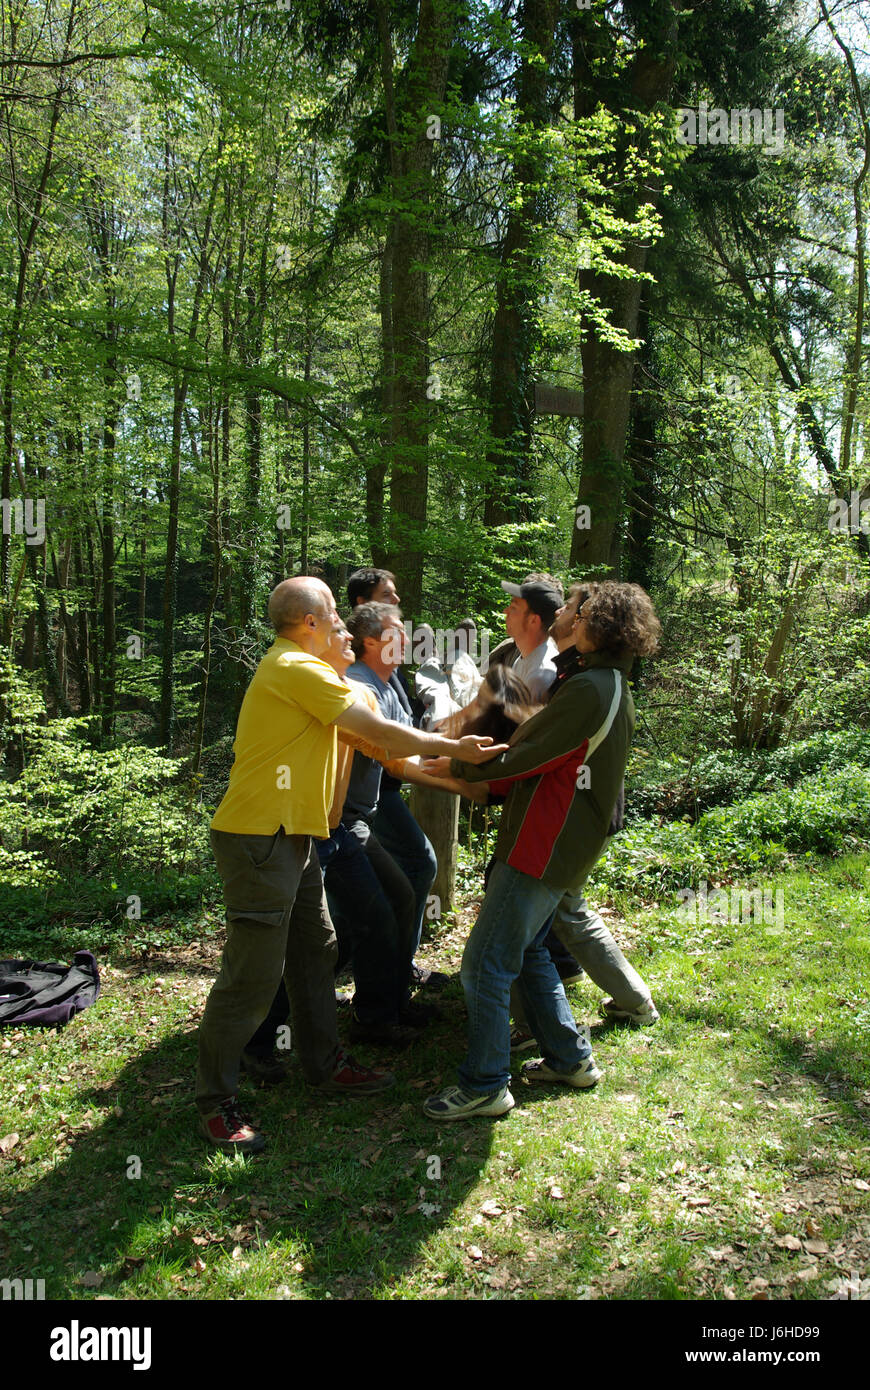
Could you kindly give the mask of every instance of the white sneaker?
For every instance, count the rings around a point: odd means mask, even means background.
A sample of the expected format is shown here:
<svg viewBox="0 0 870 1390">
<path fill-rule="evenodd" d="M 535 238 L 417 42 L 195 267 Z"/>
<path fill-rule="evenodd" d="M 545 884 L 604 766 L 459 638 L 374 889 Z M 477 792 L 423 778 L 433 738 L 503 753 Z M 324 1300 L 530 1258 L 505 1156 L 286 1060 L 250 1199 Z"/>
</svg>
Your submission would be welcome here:
<svg viewBox="0 0 870 1390">
<path fill-rule="evenodd" d="M 527 1062 L 522 1066 L 522 1076 L 531 1083 L 562 1083 L 575 1088 L 591 1088 L 601 1079 L 603 1072 L 597 1067 L 591 1055 L 571 1073 L 559 1073 L 553 1070 L 542 1060 Z"/>
<path fill-rule="evenodd" d="M 511 1033 L 510 1038 L 510 1050 L 512 1055 L 537 1047 L 536 1038 L 529 1032 L 520 1028 L 514 1028 Z"/>
<path fill-rule="evenodd" d="M 456 1085 L 446 1089 L 438 1095 L 428 1098 L 423 1107 L 424 1112 L 429 1118 L 448 1121 L 470 1118 L 476 1116 L 495 1117 L 505 1114 L 514 1107 L 515 1101 L 507 1086 L 490 1095 L 471 1094 Z"/>
<path fill-rule="evenodd" d="M 604 1001 L 602 1008 L 606 1017 L 616 1021 L 628 1021 L 637 1026 L 650 1026 L 656 1023 L 660 1016 L 651 999 L 635 1010 L 620 1009 L 612 998 Z"/>
</svg>

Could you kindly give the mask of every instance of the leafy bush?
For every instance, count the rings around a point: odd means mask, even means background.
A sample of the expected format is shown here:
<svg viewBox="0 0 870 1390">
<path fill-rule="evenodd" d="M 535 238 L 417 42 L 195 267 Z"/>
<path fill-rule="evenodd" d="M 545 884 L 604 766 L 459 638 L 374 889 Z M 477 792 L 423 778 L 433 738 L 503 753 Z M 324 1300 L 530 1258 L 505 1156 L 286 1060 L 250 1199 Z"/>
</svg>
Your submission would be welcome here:
<svg viewBox="0 0 870 1390">
<path fill-rule="evenodd" d="M 832 854 L 854 846 L 855 839 L 866 840 L 870 835 L 870 780 L 866 768 L 852 765 L 839 770 L 825 769 L 802 779 L 797 787 L 784 789 L 767 796 L 754 796 L 729 809 L 721 808 L 703 816 L 696 829 L 701 843 L 719 845 L 731 843 L 739 853 L 746 845 L 778 844 L 790 851 Z"/>
<path fill-rule="evenodd" d="M 865 766 L 851 764 L 837 768 L 828 767 L 803 778 L 795 788 L 781 787 L 705 813 L 694 826 L 684 821 L 632 822 L 613 841 L 604 859 L 597 865 L 592 878 L 593 889 L 633 889 L 642 895 L 687 885 L 705 876 L 715 877 L 737 869 L 754 870 L 780 867 L 789 855 L 834 854 L 870 843 L 870 773 Z"/>
<path fill-rule="evenodd" d="M 691 767 L 674 759 L 638 760 L 637 774 L 628 777 L 626 813 L 632 821 L 653 816 L 697 819 L 705 812 L 719 806 L 731 805 L 761 791 L 770 791 L 789 786 L 802 777 L 827 769 L 835 771 L 849 764 L 870 768 L 870 730 L 852 729 L 825 732 L 770 752 L 743 752 L 721 751 L 704 754 Z"/>
<path fill-rule="evenodd" d="M 38 861 L 44 874 L 51 876 L 95 873 L 105 879 L 123 866 L 142 873 L 184 868 L 188 862 L 202 860 L 207 852 L 208 810 L 199 804 L 194 784 L 179 785 L 177 764 L 149 747 L 131 745 L 105 750 L 94 749 L 83 737 L 83 720 L 57 719 L 42 727 L 28 729 L 21 775 L 7 783 L 0 809 L 0 843 L 6 875 L 24 867 L 20 855 L 26 855 L 28 872 L 34 872 Z"/>
</svg>

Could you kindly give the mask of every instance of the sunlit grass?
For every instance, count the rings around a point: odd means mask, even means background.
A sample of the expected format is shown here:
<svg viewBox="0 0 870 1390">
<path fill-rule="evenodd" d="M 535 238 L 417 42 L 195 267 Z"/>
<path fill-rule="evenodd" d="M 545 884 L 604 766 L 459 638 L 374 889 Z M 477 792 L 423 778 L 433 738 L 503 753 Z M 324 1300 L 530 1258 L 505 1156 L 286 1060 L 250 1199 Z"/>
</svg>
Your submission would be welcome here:
<svg viewBox="0 0 870 1390">
<path fill-rule="evenodd" d="M 391 1060 L 400 1080 L 394 1092 L 357 1103 L 314 1097 L 296 1074 L 278 1091 L 242 1091 L 269 1139 L 266 1153 L 246 1161 L 211 1152 L 197 1134 L 191 1093 L 197 1019 L 212 977 L 215 949 L 168 948 L 142 967 L 117 959 L 104 970 L 104 995 L 63 1032 L 5 1032 L 0 1047 L 0 1136 L 8 1139 L 0 1164 L 0 1277 L 44 1278 L 49 1298 L 504 1298 L 748 1298 L 830 1298 L 838 1279 L 868 1273 L 866 1225 L 870 1193 L 870 998 L 870 858 L 853 856 L 776 878 L 785 895 L 785 931 L 777 936 L 759 924 L 694 926 L 678 921 L 673 904 L 644 907 L 617 898 L 609 920 L 653 989 L 662 1017 L 655 1029 L 634 1031 L 596 1023 L 601 994 L 586 980 L 569 991 L 577 1016 L 592 1023 L 595 1055 L 606 1076 L 593 1092 L 532 1090 L 515 1078 L 516 1109 L 503 1119 L 437 1127 L 420 1113 L 424 1096 L 451 1080 L 464 1046 L 464 1009 L 457 981 L 448 988 L 444 1018 L 426 1042 Z M 454 926 L 424 957 L 456 971 L 464 929 Z"/>
</svg>

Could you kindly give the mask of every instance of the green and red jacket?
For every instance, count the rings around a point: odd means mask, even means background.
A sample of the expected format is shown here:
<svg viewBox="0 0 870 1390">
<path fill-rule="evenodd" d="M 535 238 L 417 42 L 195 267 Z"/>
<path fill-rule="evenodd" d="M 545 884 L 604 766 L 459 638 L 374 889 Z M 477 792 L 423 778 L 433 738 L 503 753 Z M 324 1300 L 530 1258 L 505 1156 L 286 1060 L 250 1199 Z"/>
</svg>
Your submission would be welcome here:
<svg viewBox="0 0 870 1390">
<path fill-rule="evenodd" d="M 612 815 L 624 776 L 635 720 L 633 700 L 627 682 L 633 658 L 619 660 L 601 651 L 584 655 L 582 669 L 560 681 L 546 707 L 520 726 L 508 751 L 478 766 L 452 760 L 451 773 L 469 782 L 487 781 L 493 794 L 507 794 L 494 853 L 497 859 L 564 892 L 578 893 L 606 844 Z"/>
</svg>

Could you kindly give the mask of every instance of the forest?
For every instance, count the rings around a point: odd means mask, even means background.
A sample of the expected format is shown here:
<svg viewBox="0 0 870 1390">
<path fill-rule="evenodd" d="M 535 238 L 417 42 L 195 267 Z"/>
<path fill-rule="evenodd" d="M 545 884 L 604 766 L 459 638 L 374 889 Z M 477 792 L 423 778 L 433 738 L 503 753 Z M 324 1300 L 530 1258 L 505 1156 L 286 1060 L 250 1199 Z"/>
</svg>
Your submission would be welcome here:
<svg viewBox="0 0 870 1390">
<path fill-rule="evenodd" d="M 688 1009 L 675 1048 L 693 1051 L 692 1027 L 736 1029 L 748 1018 L 785 1029 L 773 1068 L 839 1077 L 832 1093 L 799 1095 L 803 1118 L 841 1106 L 829 1138 L 850 1156 L 851 1198 L 865 1203 L 870 859 L 870 392 L 867 222 L 870 197 L 870 14 L 857 0 L 0 0 L 0 956 L 66 960 L 86 946 L 142 996 L 142 1018 L 168 1007 L 154 1063 L 189 1070 L 191 990 L 185 1005 L 165 979 L 218 942 L 223 922 L 207 827 L 226 786 L 240 701 L 269 642 L 267 595 L 285 576 L 319 575 L 345 613 L 347 575 L 370 564 L 393 572 L 405 620 L 447 630 L 469 616 L 493 646 L 505 637 L 502 582 L 541 570 L 563 581 L 621 579 L 648 590 L 662 625 L 660 653 L 635 667 L 636 732 L 626 784 L 626 825 L 594 872 L 589 892 Z M 544 1297 L 750 1298 L 769 1283 L 781 1297 L 868 1297 L 867 1239 L 840 1196 L 834 1231 L 791 1237 L 787 1208 L 759 1221 L 758 1250 L 775 1248 L 773 1273 L 720 1233 L 704 1272 L 658 1245 L 643 1268 L 608 1264 L 599 1237 L 634 1196 L 608 1189 L 611 1210 L 565 1286 L 553 1282 L 561 1201 L 537 1182 L 543 1244 L 531 1266 Z M 336 1297 L 528 1297 L 506 1254 L 444 1258 L 434 1284 L 399 1237 L 376 1276 L 367 1245 L 382 1197 L 370 1198 Z M 193 1273 L 172 1216 L 173 1241 L 157 1228 L 117 1261 L 104 1232 L 90 1256 L 96 1279 L 132 1279 L 144 1297 L 236 1297 L 233 1266 Z M 437 960 L 458 960 L 498 815 L 462 809 L 457 898 L 430 941 Z M 249 1258 L 266 1297 L 322 1297 L 332 1283 L 308 1254 L 291 1209 L 276 1296 L 264 1255 Z M 726 910 L 686 920 L 700 887 L 784 889 L 786 933 Z M 12 1182 L 21 1195 L 54 1181 L 39 1137 Z M 81 1297 L 79 1255 L 55 1262 L 56 1297 Z M 0 1165 L 24 1150 L 15 1105 L 0 1121 Z M 717 1019 L 711 990 L 740 976 L 748 994 Z M 813 1168 L 808 1136 L 780 1133 L 780 1151 Z M 324 1242 L 343 1241 L 327 1194 L 316 1197 Z M 713 1136 L 707 1158 L 732 1194 L 740 1185 Z M 124 1085 L 144 1085 L 129 1036 Z M 634 1035 L 620 1042 L 629 1072 L 645 1049 Z M 70 1137 L 71 1183 L 91 1169 Z M 105 1035 L 123 1053 L 121 1013 Z M 795 993 L 769 1018 L 784 979 Z"/>
</svg>

